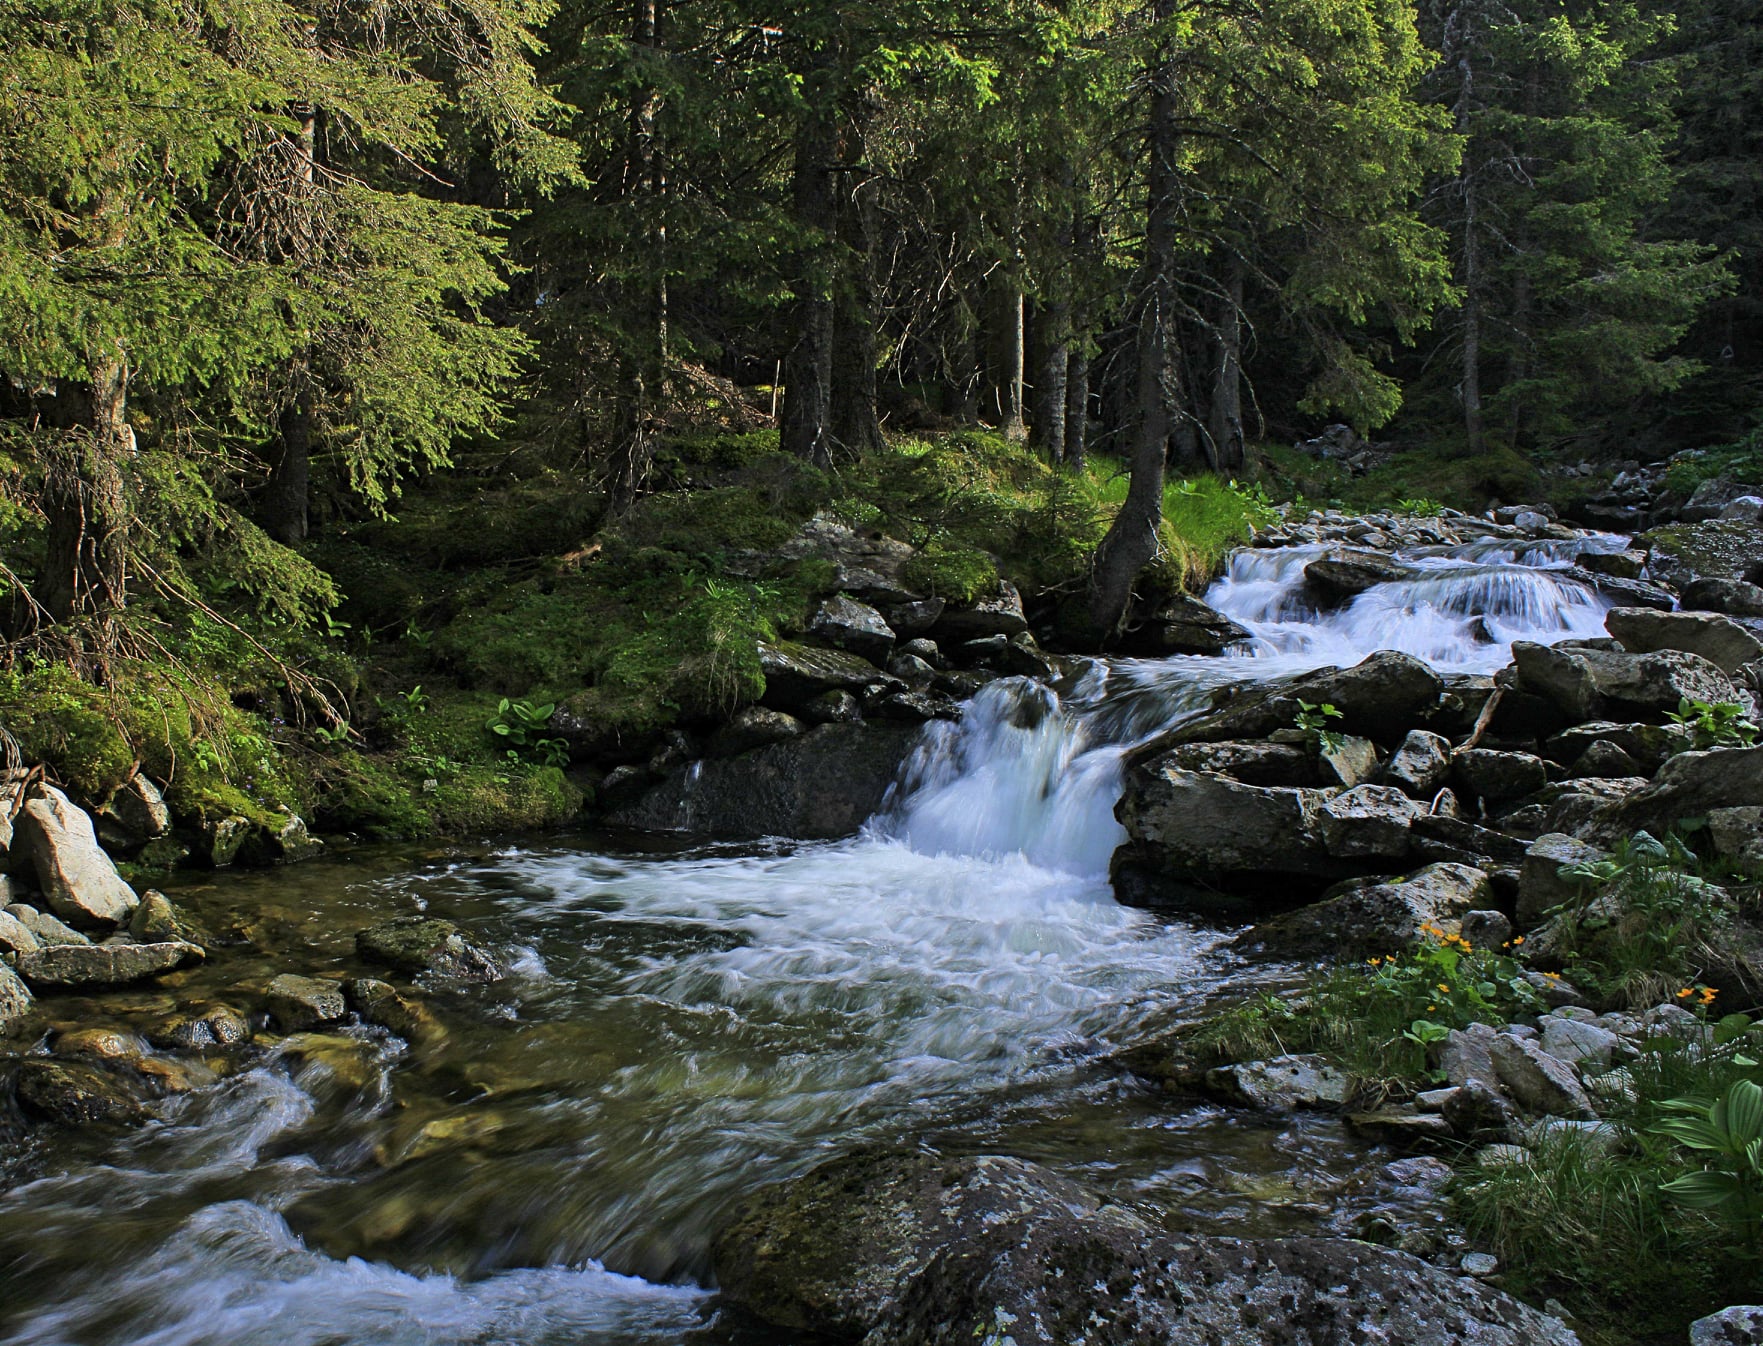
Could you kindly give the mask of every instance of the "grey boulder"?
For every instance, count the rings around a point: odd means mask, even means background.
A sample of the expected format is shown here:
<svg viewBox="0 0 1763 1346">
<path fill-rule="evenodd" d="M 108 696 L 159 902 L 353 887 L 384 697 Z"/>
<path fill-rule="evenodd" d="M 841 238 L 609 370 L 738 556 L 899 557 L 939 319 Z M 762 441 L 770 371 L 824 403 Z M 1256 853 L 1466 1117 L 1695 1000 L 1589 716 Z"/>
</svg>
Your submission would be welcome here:
<svg viewBox="0 0 1763 1346">
<path fill-rule="evenodd" d="M 1618 608 L 1606 615 L 1606 628 L 1628 651 L 1642 654 L 1672 649 L 1701 656 L 1730 675 L 1738 672 L 1744 665 L 1763 656 L 1763 641 L 1727 616 L 1693 611 L 1671 612 Z"/>
<path fill-rule="evenodd" d="M 897 636 L 878 610 L 843 595 L 839 595 L 823 601 L 810 621 L 809 629 L 815 636 L 831 645 L 851 651 L 874 663 L 885 663 L 896 643 Z"/>
<path fill-rule="evenodd" d="M 17 971 L 30 986 L 39 990 L 94 988 L 126 985 L 159 976 L 202 961 L 206 952 L 200 947 L 182 940 L 150 944 L 56 945 L 18 956 Z"/>
<path fill-rule="evenodd" d="M 427 974 L 464 982 L 485 983 L 502 979 L 507 974 L 494 956 L 467 938 L 454 922 L 422 915 L 395 918 L 358 932 L 355 944 L 360 957 L 412 976 Z"/>
<path fill-rule="evenodd" d="M 99 845 L 90 816 L 54 787 L 41 784 L 25 804 L 15 824 L 14 852 L 33 867 L 46 901 L 56 915 L 80 928 L 107 930 L 126 923 L 140 901 L 134 890 L 121 878 L 109 857 Z"/>
</svg>

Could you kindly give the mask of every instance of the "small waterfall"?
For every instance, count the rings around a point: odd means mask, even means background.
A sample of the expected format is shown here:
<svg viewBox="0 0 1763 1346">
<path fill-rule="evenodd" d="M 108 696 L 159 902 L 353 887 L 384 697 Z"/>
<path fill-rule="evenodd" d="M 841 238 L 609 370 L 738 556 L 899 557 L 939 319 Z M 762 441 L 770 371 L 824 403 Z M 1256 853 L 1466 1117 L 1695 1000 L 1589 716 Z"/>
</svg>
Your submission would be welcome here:
<svg viewBox="0 0 1763 1346">
<path fill-rule="evenodd" d="M 1334 548 L 1317 546 L 1241 550 L 1205 600 L 1252 632 L 1252 638 L 1221 658 L 1097 661 L 1058 691 L 1020 678 L 1001 679 L 980 691 L 959 725 L 935 724 L 913 758 L 890 810 L 871 829 L 926 854 L 1000 857 L 1019 854 L 1035 865 L 1076 874 L 1101 875 L 1125 834 L 1112 815 L 1120 790 L 1120 761 L 1128 746 L 1205 709 L 1213 692 L 1227 684 L 1271 681 L 1328 666 L 1352 666 L 1380 649 L 1409 653 L 1446 673 L 1491 673 L 1507 665 L 1514 640 L 1549 643 L 1600 636 L 1610 603 L 1570 570 L 1571 559 L 1584 552 L 1618 550 L 1627 540 L 1608 535 L 1526 542 L 1497 539 L 1399 554 L 1410 575 L 1371 587 L 1340 607 L 1323 607 L 1305 582 L 1304 567 Z"/>
</svg>

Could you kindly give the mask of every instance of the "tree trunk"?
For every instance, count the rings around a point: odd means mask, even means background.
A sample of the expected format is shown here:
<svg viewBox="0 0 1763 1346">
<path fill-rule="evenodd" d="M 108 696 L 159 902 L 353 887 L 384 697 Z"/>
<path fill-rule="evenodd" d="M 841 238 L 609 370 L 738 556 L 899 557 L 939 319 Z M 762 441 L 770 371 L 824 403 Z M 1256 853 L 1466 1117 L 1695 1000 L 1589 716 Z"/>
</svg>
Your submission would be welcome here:
<svg viewBox="0 0 1763 1346">
<path fill-rule="evenodd" d="M 1070 338 L 1070 306 L 1062 300 L 1053 300 L 1041 312 L 1039 325 L 1040 355 L 1034 393 L 1033 439 L 1055 466 L 1064 461 L 1067 439 L 1066 408 L 1071 349 Z"/>
<path fill-rule="evenodd" d="M 808 105 L 796 133 L 793 178 L 794 223 L 807 236 L 796 261 L 793 343 L 785 359 L 785 392 L 781 431 L 782 450 L 827 469 L 832 466 L 831 396 L 834 344 L 833 252 L 838 219 L 832 175 L 838 146 L 833 83 L 836 50 L 829 46 L 817 54 L 806 82 Z"/>
<path fill-rule="evenodd" d="M 1012 268 L 1005 276 L 1000 303 L 1001 324 L 1000 365 L 998 384 L 999 416 L 999 431 L 1007 440 L 1018 441 L 1026 438 L 1025 407 L 1025 299 L 1020 273 Z"/>
<path fill-rule="evenodd" d="M 837 289 L 834 313 L 831 398 L 832 436 L 838 447 L 848 456 L 861 457 L 882 446 L 883 438 L 878 412 L 878 377 L 875 332 L 875 296 L 870 221 L 866 199 L 858 186 L 839 195 L 840 231 L 845 275 Z"/>
<path fill-rule="evenodd" d="M 1467 447 L 1472 454 L 1480 455 L 1485 447 L 1480 379 L 1482 282 L 1479 260 L 1477 180 L 1472 145 L 1466 147 L 1464 165 L 1458 182 L 1463 201 L 1462 271 L 1464 292 L 1461 322 L 1461 375 L 1460 390 Z M 1460 7 L 1456 15 L 1459 23 L 1457 61 L 1459 85 L 1455 130 L 1467 139 L 1470 134 L 1474 86 L 1469 20 Z"/>
<path fill-rule="evenodd" d="M 1086 458 L 1090 395 L 1090 358 L 1086 342 L 1081 335 L 1070 343 L 1065 384 L 1066 402 L 1064 411 L 1065 423 L 1063 443 L 1065 464 L 1070 471 L 1079 472 L 1084 468 Z"/>
<path fill-rule="evenodd" d="M 1136 308 L 1134 420 L 1129 489 L 1125 501 L 1098 549 L 1092 566 L 1088 614 L 1092 637 L 1103 644 L 1116 633 L 1125 619 L 1137 576 L 1157 554 L 1166 461 L 1174 412 L 1180 406 L 1179 345 L 1176 326 L 1177 237 L 1179 188 L 1176 65 L 1172 52 L 1163 50 L 1148 74 L 1151 93 L 1147 178 L 1147 223 L 1143 272 Z M 1157 0 L 1156 18 L 1164 22 L 1173 12 L 1175 0 Z"/>
<path fill-rule="evenodd" d="M 622 515 L 630 509 L 647 480 L 652 466 L 657 422 L 666 397 L 669 308 L 666 211 L 666 173 L 657 130 L 662 97 L 652 79 L 643 78 L 630 98 L 624 192 L 641 211 L 644 250 L 628 341 L 620 353 L 617 379 L 614 442 L 608 476 L 609 508 L 614 515 Z M 661 48 L 659 0 L 637 0 L 632 9 L 631 42 L 636 54 L 654 56 Z"/>
<path fill-rule="evenodd" d="M 126 419 L 129 371 L 121 350 L 111 350 L 91 361 L 91 382 L 85 391 L 83 413 L 49 460 L 42 500 L 46 523 L 46 555 L 37 598 L 52 620 L 60 624 L 80 616 L 110 617 L 125 608 L 127 593 L 127 537 L 130 514 L 125 492 L 124 467 L 134 453 L 134 434 Z"/>
<path fill-rule="evenodd" d="M 1244 268 L 1241 255 L 1232 250 L 1228 261 L 1220 314 L 1214 333 L 1214 360 L 1209 408 L 1209 428 L 1212 462 L 1215 470 L 1227 473 L 1240 472 L 1246 465 L 1246 447 L 1242 416 L 1241 381 L 1241 338 Z"/>
<path fill-rule="evenodd" d="M 271 470 L 259 502 L 259 516 L 265 532 L 276 541 L 292 546 L 306 540 L 309 526 L 309 487 L 313 424 L 313 410 L 304 358 L 296 360 L 288 372 L 294 389 L 290 401 L 280 414 L 278 425 L 281 453 Z"/>
<path fill-rule="evenodd" d="M 271 468 L 259 502 L 259 519 L 266 533 L 277 541 L 290 546 L 306 540 L 309 524 L 310 470 L 314 417 L 309 381 L 309 354 L 295 355 L 285 372 L 291 389 L 290 400 L 278 416 L 279 453 Z M 311 191 L 315 181 L 317 107 L 309 102 L 290 103 L 288 110 L 297 126 L 289 138 L 294 150 L 298 190 Z"/>
</svg>

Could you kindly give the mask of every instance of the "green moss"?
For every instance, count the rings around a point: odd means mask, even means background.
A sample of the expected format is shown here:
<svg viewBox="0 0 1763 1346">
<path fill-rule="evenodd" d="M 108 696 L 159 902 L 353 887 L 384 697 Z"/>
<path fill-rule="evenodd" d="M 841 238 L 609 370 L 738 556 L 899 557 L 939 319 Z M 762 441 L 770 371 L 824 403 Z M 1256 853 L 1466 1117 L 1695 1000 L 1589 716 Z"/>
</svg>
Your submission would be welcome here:
<svg viewBox="0 0 1763 1346">
<path fill-rule="evenodd" d="M 914 589 L 959 604 L 970 604 L 985 594 L 997 591 L 999 576 L 996 562 L 987 553 L 971 550 L 944 550 L 940 548 L 928 548 L 913 557 L 903 569 L 903 580 Z"/>
</svg>

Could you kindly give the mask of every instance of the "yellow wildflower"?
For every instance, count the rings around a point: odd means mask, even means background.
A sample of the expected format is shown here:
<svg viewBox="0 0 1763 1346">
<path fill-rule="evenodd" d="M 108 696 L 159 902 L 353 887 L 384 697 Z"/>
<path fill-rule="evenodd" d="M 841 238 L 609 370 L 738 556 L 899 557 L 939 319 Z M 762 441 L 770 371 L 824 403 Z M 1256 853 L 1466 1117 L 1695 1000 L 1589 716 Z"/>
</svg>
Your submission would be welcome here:
<svg viewBox="0 0 1763 1346">
<path fill-rule="evenodd" d="M 1690 997 L 1695 994 L 1694 988 L 1687 987 L 1680 990 L 1677 994 L 1677 999 L 1685 999 Z"/>
<path fill-rule="evenodd" d="M 1438 986 L 1438 990 L 1442 993 L 1450 993 L 1450 988 L 1447 984 L 1441 983 Z"/>
</svg>

